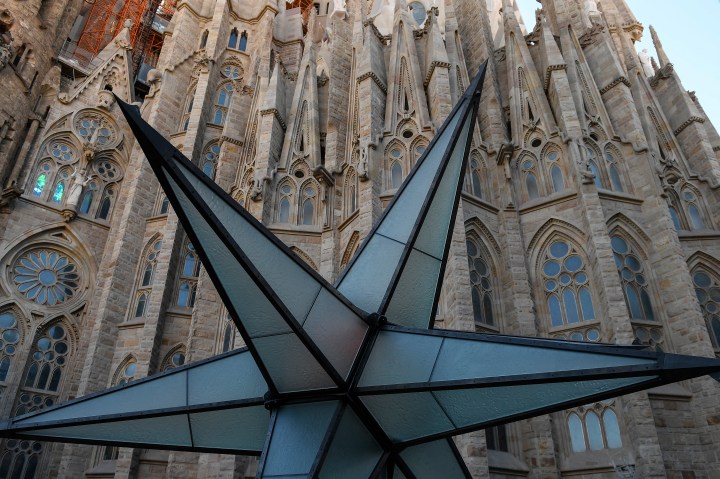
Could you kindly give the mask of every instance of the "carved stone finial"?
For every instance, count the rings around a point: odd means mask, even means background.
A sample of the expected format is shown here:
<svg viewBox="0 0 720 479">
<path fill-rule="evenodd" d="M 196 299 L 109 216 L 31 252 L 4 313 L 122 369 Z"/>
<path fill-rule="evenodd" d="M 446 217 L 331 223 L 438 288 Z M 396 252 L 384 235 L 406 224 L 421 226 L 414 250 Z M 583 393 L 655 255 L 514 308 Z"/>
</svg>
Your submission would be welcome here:
<svg viewBox="0 0 720 479">
<path fill-rule="evenodd" d="M 112 91 L 103 89 L 98 92 L 97 100 L 98 98 L 97 107 L 110 111 L 115 102 L 115 99 Z"/>
</svg>

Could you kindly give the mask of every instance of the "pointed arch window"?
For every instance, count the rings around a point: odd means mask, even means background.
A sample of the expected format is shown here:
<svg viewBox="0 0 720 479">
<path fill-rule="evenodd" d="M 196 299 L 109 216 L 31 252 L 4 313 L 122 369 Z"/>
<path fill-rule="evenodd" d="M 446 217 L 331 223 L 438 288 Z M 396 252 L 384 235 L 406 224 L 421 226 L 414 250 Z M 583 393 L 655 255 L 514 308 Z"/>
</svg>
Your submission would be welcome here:
<svg viewBox="0 0 720 479">
<path fill-rule="evenodd" d="M 242 341 L 237 333 L 237 329 L 229 313 L 226 313 L 224 318 L 221 322 L 218 338 L 218 351 L 224 353 L 235 349 L 239 347 Z"/>
<path fill-rule="evenodd" d="M 216 95 L 215 107 L 213 115 L 212 123 L 218 125 L 224 125 L 233 92 L 233 84 L 228 82 L 221 85 L 218 89 Z"/>
<path fill-rule="evenodd" d="M 610 186 L 613 191 L 624 192 L 620 176 L 618 163 L 616 159 L 614 154 L 609 150 L 605 154 L 605 160 L 608 173 Z"/>
<path fill-rule="evenodd" d="M 546 158 L 550 173 L 553 189 L 554 192 L 562 192 L 565 188 L 565 182 L 562 170 L 558 160 L 560 156 L 557 151 L 551 151 L 546 154 Z"/>
<path fill-rule="evenodd" d="M 219 143 L 214 143 L 206 147 L 205 151 L 202 158 L 202 170 L 206 175 L 212 179 L 216 178 L 215 177 L 215 173 L 217 168 L 218 160 L 221 149 Z"/>
<path fill-rule="evenodd" d="M 693 230 L 702 229 L 706 229 L 706 224 L 703 218 L 703 214 L 701 213 L 700 204 L 698 200 L 698 197 L 694 191 L 690 188 L 686 187 L 682 192 L 682 199 L 686 207 L 689 227 Z"/>
<path fill-rule="evenodd" d="M 238 30 L 235 28 L 233 28 L 230 33 L 229 39 L 228 42 L 228 48 L 235 49 L 237 48 L 238 38 Z"/>
<path fill-rule="evenodd" d="M 474 317 L 476 324 L 494 326 L 496 326 L 495 315 L 493 305 L 492 273 L 487 260 L 484 256 L 476 240 L 470 238 L 466 243 L 470 273 L 471 293 Z"/>
<path fill-rule="evenodd" d="M 0 333 L 4 346 L 0 353 L 0 386 L 6 382 L 11 368 L 13 359 L 21 341 L 21 332 L 19 323 L 14 312 L 9 310 L 0 313 Z M 0 392 L 4 389 L 0 387 Z"/>
<path fill-rule="evenodd" d="M 160 371 L 162 372 L 167 371 L 171 369 L 176 368 L 185 364 L 186 358 L 185 350 L 184 346 L 180 346 L 175 348 L 167 354 L 161 365 Z"/>
<path fill-rule="evenodd" d="M 576 247 L 568 241 L 559 239 L 554 241 L 546 248 L 541 265 L 541 273 L 551 324 L 554 327 L 577 324 L 596 319 L 585 261 Z"/>
<path fill-rule="evenodd" d="M 466 184 L 466 191 L 476 197 L 481 198 L 483 197 L 483 164 L 477 154 L 473 154 L 470 159 L 469 164 L 469 172 L 468 170 L 469 177 L 465 184 Z"/>
<path fill-rule="evenodd" d="M 121 365 L 116 373 L 113 383 L 113 386 L 125 385 L 133 381 L 137 372 L 137 362 L 133 357 L 121 364 Z"/>
<path fill-rule="evenodd" d="M 96 194 L 97 194 L 98 186 L 96 181 L 92 181 L 85 186 L 85 190 L 82 196 L 79 209 L 79 213 L 84 214 L 89 214 Z"/>
<path fill-rule="evenodd" d="M 52 392 L 56 397 L 61 382 L 63 370 L 67 363 L 70 352 L 69 340 L 64 326 L 60 324 L 56 324 L 47 329 L 35 343 L 30 356 L 31 360 L 22 387 Z M 16 415 L 23 414 L 28 411 L 22 403 L 16 411 Z"/>
<path fill-rule="evenodd" d="M 716 351 L 720 350 L 720 279 L 716 274 L 712 273 L 707 269 L 700 267 L 694 270 L 692 275 L 695 292 L 708 328 L 712 342 Z"/>
<path fill-rule="evenodd" d="M 159 193 L 159 199 L 157 203 L 157 215 L 167 215 L 170 205 L 169 200 L 165 194 L 161 190 Z"/>
<path fill-rule="evenodd" d="M 197 283 L 200 272 L 200 263 L 199 258 L 192 243 L 188 240 L 185 241 L 181 258 L 183 258 L 180 271 L 180 278 L 178 286 L 177 301 L 177 306 L 186 308 L 190 308 L 194 307 L 196 297 Z"/>
<path fill-rule="evenodd" d="M 194 104 L 194 98 L 196 91 L 195 84 L 189 90 L 187 96 L 184 108 L 183 109 L 183 114 L 181 118 L 180 127 L 181 132 L 187 131 L 189 125 L 190 117 Z"/>
<path fill-rule="evenodd" d="M 46 187 L 47 183 L 51 170 L 51 165 L 46 162 L 40 165 L 38 173 L 36 175 L 35 180 L 32 191 L 32 194 L 37 197 L 42 197 Z"/>
<path fill-rule="evenodd" d="M 520 165 L 524 180 L 524 183 L 528 200 L 532 200 L 540 197 L 540 192 L 536 169 L 536 163 L 534 159 L 525 156 Z"/>
<path fill-rule="evenodd" d="M 356 211 L 357 207 L 358 181 L 357 175 L 354 169 L 350 168 L 346 174 L 345 187 L 345 193 L 344 197 L 345 201 L 345 217 L 349 216 Z"/>
<path fill-rule="evenodd" d="M 245 51 L 247 50 L 248 36 L 246 31 L 243 31 L 239 39 L 238 49 L 241 51 Z"/>
<path fill-rule="evenodd" d="M 307 225 L 311 225 L 315 224 L 315 215 L 318 191 L 315 185 L 309 184 L 302 188 L 302 195 L 300 203 L 301 207 L 300 214 L 300 224 Z"/>
<path fill-rule="evenodd" d="M 622 448 L 622 441 L 618 419 L 614 409 L 614 400 L 607 400 L 595 404 L 582 407 L 574 410 L 568 414 L 566 424 L 568 428 L 572 452 L 578 453 L 589 450 L 594 451 L 606 449 Z"/>
<path fill-rule="evenodd" d="M 292 198 L 294 190 L 292 186 L 288 183 L 284 183 L 279 188 L 279 195 L 277 219 L 278 223 L 290 223 L 290 215 Z"/>
<path fill-rule="evenodd" d="M 401 186 L 403 179 L 403 164 L 405 160 L 405 154 L 402 148 L 398 146 L 395 146 L 388 151 L 389 168 L 388 172 L 389 174 L 388 189 L 396 189 Z"/>
<path fill-rule="evenodd" d="M 56 204 L 61 204 L 64 198 L 66 190 L 66 185 L 69 180 L 70 174 L 68 170 L 64 169 L 59 172 L 51 197 L 51 201 Z"/>
<path fill-rule="evenodd" d="M 618 235 L 611 235 L 611 246 L 613 250 L 615 263 L 619 274 L 622 285 L 629 314 L 631 319 L 654 321 L 655 317 L 650 296 L 648 292 L 648 281 L 641 261 L 638 255 L 632 249 L 628 241 Z"/>
<path fill-rule="evenodd" d="M 154 241 L 150 247 L 146 249 L 144 261 L 140 270 L 139 274 L 134 314 L 136 318 L 142 317 L 146 314 L 153 282 L 157 266 L 158 255 L 162 246 L 162 240 L 159 239 Z"/>
<path fill-rule="evenodd" d="M 109 219 L 115 197 L 115 189 L 113 185 L 107 185 L 104 191 L 98 207 L 98 211 L 96 217 L 98 219 L 105 220 Z"/>
</svg>

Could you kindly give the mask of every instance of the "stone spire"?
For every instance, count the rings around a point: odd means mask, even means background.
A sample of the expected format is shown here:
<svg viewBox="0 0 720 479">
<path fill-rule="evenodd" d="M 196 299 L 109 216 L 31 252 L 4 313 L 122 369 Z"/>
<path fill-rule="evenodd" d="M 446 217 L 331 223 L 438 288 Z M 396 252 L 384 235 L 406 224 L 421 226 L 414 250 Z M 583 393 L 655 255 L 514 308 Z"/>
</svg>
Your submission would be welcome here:
<svg viewBox="0 0 720 479">
<path fill-rule="evenodd" d="M 662 44 L 656 31 L 651 24 L 649 27 L 652 38 L 656 51 L 659 64 L 661 68 L 668 64 L 671 64 L 670 60 L 665 52 Z"/>
</svg>

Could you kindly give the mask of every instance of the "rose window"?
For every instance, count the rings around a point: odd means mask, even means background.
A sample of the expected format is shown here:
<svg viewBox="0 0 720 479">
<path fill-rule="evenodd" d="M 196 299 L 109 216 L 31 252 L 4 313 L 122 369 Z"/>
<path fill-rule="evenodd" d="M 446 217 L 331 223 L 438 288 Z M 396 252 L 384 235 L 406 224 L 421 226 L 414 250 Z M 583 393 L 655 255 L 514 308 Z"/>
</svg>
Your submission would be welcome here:
<svg viewBox="0 0 720 479">
<path fill-rule="evenodd" d="M 94 165 L 95 169 L 100 176 L 107 181 L 111 182 L 119 180 L 120 174 L 117 166 L 114 162 L 106 160 L 98 162 Z"/>
<path fill-rule="evenodd" d="M 26 254 L 17 261 L 13 270 L 14 274 L 13 279 L 19 292 L 39 304 L 52 306 L 66 301 L 76 294 L 79 284 L 79 276 L 76 265 L 66 256 L 58 252 L 44 249 L 32 251 Z"/>
<path fill-rule="evenodd" d="M 75 158 L 75 152 L 68 145 L 61 143 L 54 143 L 48 148 L 52 156 L 60 160 L 67 162 L 72 162 Z"/>
<path fill-rule="evenodd" d="M 114 131 L 105 118 L 95 115 L 97 116 L 86 116 L 79 118 L 76 122 L 75 127 L 80 136 L 90 143 L 95 143 L 102 146 L 110 143 L 114 138 Z"/>
</svg>

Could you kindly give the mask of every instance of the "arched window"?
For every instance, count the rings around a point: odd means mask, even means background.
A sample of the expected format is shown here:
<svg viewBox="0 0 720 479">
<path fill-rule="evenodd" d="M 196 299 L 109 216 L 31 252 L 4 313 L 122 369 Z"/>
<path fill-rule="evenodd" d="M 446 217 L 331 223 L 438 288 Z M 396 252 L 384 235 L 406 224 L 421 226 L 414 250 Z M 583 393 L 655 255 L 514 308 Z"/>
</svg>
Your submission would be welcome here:
<svg viewBox="0 0 720 479">
<path fill-rule="evenodd" d="M 550 173 L 552 183 L 553 191 L 556 192 L 562 192 L 565 188 L 565 183 L 562 170 L 559 164 L 559 155 L 557 151 L 550 151 L 546 154 L 546 158 Z"/>
<path fill-rule="evenodd" d="M 541 265 L 541 270 L 546 300 L 552 327 L 575 324 L 596 319 L 594 309 L 593 302 L 589 287 L 589 279 L 585 269 L 585 262 L 576 247 L 569 242 L 561 239 L 552 242 L 545 251 Z"/>
<path fill-rule="evenodd" d="M 317 188 L 311 184 L 306 184 L 302 190 L 302 195 L 300 203 L 300 211 L 299 215 L 300 219 L 299 223 L 305 225 L 313 225 L 315 222 L 315 216 L 317 196 Z"/>
<path fill-rule="evenodd" d="M 702 267 L 695 268 L 692 275 L 695 288 L 695 292 L 708 328 L 713 344 L 716 350 L 720 350 L 720 280 L 717 275 Z"/>
<path fill-rule="evenodd" d="M 115 195 L 115 190 L 113 185 L 108 185 L 103 193 L 102 197 L 99 204 L 98 211 L 96 217 L 97 219 L 106 220 L 109 218 L 111 211 Z"/>
<path fill-rule="evenodd" d="M 206 147 L 205 151 L 202 158 L 202 165 L 201 169 L 206 175 L 212 179 L 214 179 L 219 157 L 221 147 L 218 143 L 214 143 Z"/>
<path fill-rule="evenodd" d="M 522 161 L 520 167 L 524 178 L 524 182 L 528 200 L 536 199 L 540 197 L 540 193 L 537 176 L 535 160 L 529 157 L 525 157 Z"/>
<path fill-rule="evenodd" d="M 146 313 L 152 287 L 154 276 L 156 270 L 158 255 L 162 245 L 162 239 L 157 239 L 148 247 L 146 247 L 144 260 L 138 274 L 138 280 L 135 305 L 134 316 L 136 318 L 144 317 Z"/>
<path fill-rule="evenodd" d="M 698 198 L 694 191 L 689 186 L 682 190 L 682 200 L 686 207 L 688 222 L 690 229 L 694 230 L 701 229 L 705 229 L 706 225 L 700 208 Z"/>
<path fill-rule="evenodd" d="M 487 449 L 506 452 L 509 452 L 507 434 L 507 428 L 505 424 L 485 429 Z"/>
<path fill-rule="evenodd" d="M 195 303 L 197 286 L 197 282 L 200 272 L 200 261 L 192 243 L 186 239 L 181 258 L 183 258 L 180 271 L 180 278 L 177 296 L 177 306 L 187 308 L 192 308 Z"/>
<path fill-rule="evenodd" d="M 186 356 L 184 347 L 180 346 L 181 347 L 176 347 L 167 354 L 161 365 L 160 371 L 162 372 L 181 366 L 185 364 Z"/>
<path fill-rule="evenodd" d="M 349 216 L 357 210 L 358 179 L 355 171 L 351 166 L 346 174 L 345 185 L 345 217 Z"/>
<path fill-rule="evenodd" d="M 221 322 L 218 337 L 218 352 L 227 352 L 236 349 L 240 344 L 242 342 L 240 337 L 237 333 L 237 328 L 232 319 L 229 313 L 226 313 L 224 318 Z"/>
<path fill-rule="evenodd" d="M 189 90 L 187 96 L 181 119 L 180 126 L 180 131 L 187 131 L 189 125 L 190 117 L 194 104 L 194 98 L 196 90 L 194 83 Z"/>
<path fill-rule="evenodd" d="M 217 125 L 224 125 L 231 99 L 233 92 L 233 84 L 228 82 L 220 86 L 216 94 L 216 99 L 212 122 Z"/>
<path fill-rule="evenodd" d="M 12 365 L 12 361 L 19 346 L 21 339 L 21 332 L 19 324 L 15 314 L 9 310 L 0 313 L 0 336 L 4 345 L 0 353 L 0 386 L 4 385 L 7 379 Z M 2 391 L 3 387 L 0 387 L 0 391 Z"/>
<path fill-rule="evenodd" d="M 290 223 L 291 200 L 292 202 L 293 188 L 289 183 L 285 183 L 279 187 L 279 195 L 277 219 L 278 223 Z"/>
<path fill-rule="evenodd" d="M 228 44 L 228 48 L 236 49 L 237 48 L 238 38 L 238 33 L 237 29 L 233 28 L 230 33 Z"/>
<path fill-rule="evenodd" d="M 623 447 L 618 419 L 614 409 L 614 400 L 607 400 L 596 404 L 580 407 L 567 415 L 567 424 L 572 451 L 577 453 L 589 450 L 593 451 Z"/>
<path fill-rule="evenodd" d="M 678 213 L 678 211 L 676 207 L 671 200 L 667 200 L 669 201 L 668 207 L 669 211 L 675 230 L 679 231 L 683 229 Z"/>
<path fill-rule="evenodd" d="M 618 167 L 618 163 L 615 157 L 611 151 L 607 150 L 605 154 L 605 160 L 608 173 L 610 186 L 613 191 L 617 191 L 622 192 L 624 191 L 622 184 Z"/>
<path fill-rule="evenodd" d="M 45 190 L 50 172 L 52 168 L 49 163 L 46 162 L 40 165 L 39 170 L 35 177 L 35 180 L 33 185 L 32 194 L 37 197 L 42 197 Z"/>
<path fill-rule="evenodd" d="M 202 49 L 206 48 L 207 44 L 208 37 L 209 33 L 208 30 L 204 30 L 202 35 L 199 48 Z"/>
<path fill-rule="evenodd" d="M 93 201 L 98 190 L 98 186 L 96 181 L 92 181 L 84 187 L 84 191 L 81 202 L 80 201 L 79 213 L 84 214 L 88 214 L 93 206 Z"/>
<path fill-rule="evenodd" d="M 67 169 L 63 169 L 58 173 L 55 185 L 52 193 L 50 198 L 53 203 L 58 204 L 62 204 L 65 194 L 70 175 L 70 173 Z"/>
<path fill-rule="evenodd" d="M 492 275 L 486 258 L 483 257 L 481 250 L 477 242 L 473 239 L 469 239 L 466 243 L 469 265 L 471 288 L 471 294 L 475 323 L 482 325 L 496 326 L 495 316 L 493 306 L 493 291 L 491 279 Z"/>
<path fill-rule="evenodd" d="M 161 192 L 160 194 L 160 198 L 158 204 L 158 215 L 166 215 L 168 212 L 170 205 L 169 200 L 165 194 Z"/>
<path fill-rule="evenodd" d="M 124 385 L 130 383 L 135 377 L 137 370 L 137 363 L 134 358 L 130 358 L 130 359 L 124 362 L 119 368 L 114 377 L 113 386 Z"/>
<path fill-rule="evenodd" d="M 246 51 L 247 47 L 248 37 L 247 33 L 244 30 L 240 36 L 238 49 L 241 51 Z"/>
<path fill-rule="evenodd" d="M 597 162 L 597 157 L 596 153 L 594 149 L 590 147 L 586 147 L 586 151 L 588 160 L 588 165 L 591 172 L 593 173 L 594 177 L 593 181 L 596 188 L 603 188 L 603 179 L 599 170 Z"/>
<path fill-rule="evenodd" d="M 618 235 L 611 235 L 611 244 L 614 254 L 615 261 L 623 288 L 624 293 L 627 306 L 631 319 L 646 320 L 655 320 L 653 309 L 648 291 L 648 281 L 641 260 L 632 250 L 631 246 L 625 239 Z"/>
<path fill-rule="evenodd" d="M 405 154 L 403 150 L 400 146 L 394 146 L 388 151 L 389 168 L 388 170 L 389 176 L 387 184 L 388 189 L 396 189 L 401 186 L 403 179 L 403 164 L 405 160 Z"/>
<path fill-rule="evenodd" d="M 66 330 L 62 325 L 57 324 L 50 327 L 35 343 L 30 356 L 31 362 L 23 382 L 23 387 L 56 393 L 59 389 L 63 370 L 66 364 L 70 349 Z M 31 411 L 21 402 L 16 411 L 16 415 L 24 414 Z"/>
<path fill-rule="evenodd" d="M 469 162 L 470 172 L 470 184 L 469 193 L 476 197 L 481 198 L 483 197 L 482 179 L 482 171 L 481 173 L 482 164 L 479 158 L 473 156 Z"/>
</svg>

